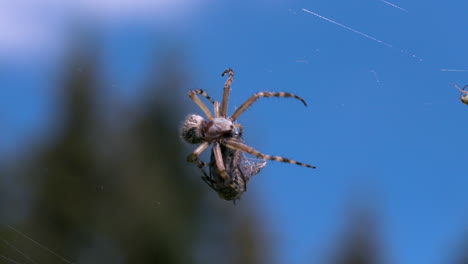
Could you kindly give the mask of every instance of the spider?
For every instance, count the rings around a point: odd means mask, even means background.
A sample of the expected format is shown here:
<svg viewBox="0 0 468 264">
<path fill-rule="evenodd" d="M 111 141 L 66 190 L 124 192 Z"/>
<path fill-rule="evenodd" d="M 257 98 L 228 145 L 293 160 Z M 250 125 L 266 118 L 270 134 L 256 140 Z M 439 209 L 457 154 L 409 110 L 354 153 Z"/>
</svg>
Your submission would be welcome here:
<svg viewBox="0 0 468 264">
<path fill-rule="evenodd" d="M 231 87 L 233 81 L 234 73 L 232 69 L 226 69 L 221 76 L 229 75 L 224 86 L 222 102 L 215 102 L 207 93 L 200 89 L 189 91 L 188 95 L 201 109 L 209 120 L 205 120 L 202 116 L 194 114 L 189 115 L 184 122 L 181 133 L 184 140 L 191 144 L 200 144 L 187 158 L 187 161 L 196 164 L 203 174 L 202 179 L 212 188 L 217 192 L 222 199 L 229 200 L 238 200 L 246 189 L 246 183 L 252 176 L 256 174 L 266 165 L 266 161 L 262 162 L 249 162 L 243 155 L 244 152 L 263 160 L 271 160 L 293 164 L 311 168 L 316 168 L 310 165 L 282 157 L 264 154 L 245 144 L 242 138 L 243 127 L 236 122 L 240 115 L 244 112 L 255 102 L 260 98 L 265 97 L 288 97 L 298 99 L 307 107 L 305 100 L 298 96 L 290 93 L 282 92 L 259 92 L 254 94 L 236 109 L 229 118 L 227 114 L 228 103 Z M 212 144 L 213 145 L 211 154 L 211 163 L 207 164 L 199 160 L 198 156 Z M 210 101 L 214 106 L 214 118 L 206 105 L 200 99 L 197 95 L 201 95 Z M 210 167 L 210 177 L 204 169 L 205 165 Z"/>
<path fill-rule="evenodd" d="M 209 177 L 203 169 L 202 170 L 203 175 L 202 178 L 211 188 L 217 192 L 222 199 L 227 200 L 233 200 L 234 204 L 239 199 L 243 193 L 247 191 L 247 182 L 262 169 L 267 165 L 265 159 L 259 162 L 245 157 L 244 152 L 235 149 L 229 148 L 222 144 L 220 144 L 220 148 L 222 160 L 225 167 L 225 171 L 229 177 L 229 182 L 224 181 L 216 164 L 216 159 L 212 148 L 210 162 L 208 165 L 209 169 Z M 242 137 L 242 130 L 240 127 L 232 131 L 233 133 L 230 139 L 244 144 Z"/>
<path fill-rule="evenodd" d="M 452 83 L 451 84 L 461 92 L 460 97 L 460 99 L 463 103 L 468 105 L 468 91 L 465 91 L 465 88 L 468 87 L 468 85 L 464 86 L 463 88 L 459 88 L 456 84 Z"/>
</svg>

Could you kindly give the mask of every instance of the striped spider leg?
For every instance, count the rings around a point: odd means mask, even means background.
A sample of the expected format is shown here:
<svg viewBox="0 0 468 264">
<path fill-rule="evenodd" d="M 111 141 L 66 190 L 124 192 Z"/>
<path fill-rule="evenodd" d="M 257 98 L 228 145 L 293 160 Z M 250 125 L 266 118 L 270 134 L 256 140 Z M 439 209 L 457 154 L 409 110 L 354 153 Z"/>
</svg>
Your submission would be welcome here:
<svg viewBox="0 0 468 264">
<path fill-rule="evenodd" d="M 310 168 L 317 168 L 314 166 L 310 165 L 300 162 L 286 158 L 277 156 L 273 156 L 261 153 L 251 147 L 246 145 L 241 142 L 236 141 L 231 139 L 227 139 L 222 143 L 227 147 L 236 150 L 248 153 L 260 159 L 269 160 L 294 164 Z"/>
<path fill-rule="evenodd" d="M 220 112 L 221 117 L 227 117 L 227 111 L 229 96 L 231 88 L 232 83 L 233 81 L 234 73 L 232 69 L 228 68 L 222 74 L 222 76 L 226 75 L 227 73 L 228 77 L 228 78 L 225 83 L 223 93 L 223 97 L 221 107 L 221 114 Z"/>
<path fill-rule="evenodd" d="M 460 99 L 463 103 L 468 105 L 468 91 L 465 90 L 466 87 L 468 87 L 468 85 L 464 86 L 463 88 L 459 88 L 456 84 L 452 83 L 451 84 L 461 92 L 460 97 Z"/>
<path fill-rule="evenodd" d="M 284 157 L 274 156 L 263 154 L 248 146 L 240 142 L 233 141 L 227 138 L 223 143 L 223 144 L 232 149 L 245 152 L 255 156 L 260 159 L 271 160 L 293 164 L 294 164 L 310 168 L 317 168 L 314 166 L 310 165 L 300 162 L 295 161 Z M 258 92 L 245 101 L 241 106 L 239 106 L 230 118 L 232 121 L 236 121 L 242 113 L 243 113 L 254 103 L 260 98 L 265 97 L 280 97 L 293 98 L 299 100 L 306 106 L 308 105 L 305 100 L 298 96 L 290 93 L 284 92 Z"/>
<path fill-rule="evenodd" d="M 305 100 L 298 96 L 290 93 L 284 92 L 258 92 L 245 101 L 241 106 L 239 106 L 230 118 L 233 121 L 237 120 L 242 113 L 244 112 L 254 103 L 260 98 L 265 97 L 277 97 L 290 98 L 294 98 L 301 101 L 306 107 L 308 105 L 307 104 Z"/>
</svg>

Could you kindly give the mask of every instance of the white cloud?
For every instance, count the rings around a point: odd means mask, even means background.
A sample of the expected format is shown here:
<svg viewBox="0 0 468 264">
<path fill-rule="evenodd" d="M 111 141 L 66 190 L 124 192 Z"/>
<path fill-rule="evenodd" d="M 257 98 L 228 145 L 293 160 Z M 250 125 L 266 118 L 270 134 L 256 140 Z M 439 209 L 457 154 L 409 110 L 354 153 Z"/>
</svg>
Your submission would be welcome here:
<svg viewBox="0 0 468 264">
<path fill-rule="evenodd" d="M 209 0 L 84 0 L 71 1 L 54 0 L 17 0 L 13 1 L 0 1 L 0 58 L 9 57 L 9 58 L 28 57 L 58 50 L 64 43 L 66 27 L 80 19 L 92 24 L 140 21 L 147 23 L 154 23 L 163 21 L 165 25 L 178 24 L 191 15 L 201 10 Z"/>
<path fill-rule="evenodd" d="M 3 55 L 13 55 L 19 52 L 24 52 L 27 57 L 32 52 L 38 52 L 45 47 L 49 46 L 48 44 L 53 43 L 58 29 L 58 23 L 55 23 L 47 13 L 39 13 L 43 10 L 37 9 L 37 5 L 26 5 L 25 1 L 17 1 L 19 2 L 10 1 L 12 2 L 0 4 L 0 53 Z"/>
<path fill-rule="evenodd" d="M 207 2 L 207 0 L 137 0 L 102 0 L 98 1 L 94 0 L 81 0 L 74 5 L 85 14 L 93 15 L 98 18 L 105 19 L 120 19 L 137 18 L 143 16 L 150 17 L 155 20 L 175 20 L 180 19 L 191 12 L 195 12 L 200 10 L 203 4 Z"/>
</svg>

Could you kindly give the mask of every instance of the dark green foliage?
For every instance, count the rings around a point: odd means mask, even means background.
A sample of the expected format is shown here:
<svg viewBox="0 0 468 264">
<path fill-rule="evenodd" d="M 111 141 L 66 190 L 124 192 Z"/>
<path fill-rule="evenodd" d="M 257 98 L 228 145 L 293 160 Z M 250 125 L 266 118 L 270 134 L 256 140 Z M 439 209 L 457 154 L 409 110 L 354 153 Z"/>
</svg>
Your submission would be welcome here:
<svg viewBox="0 0 468 264">
<path fill-rule="evenodd" d="M 342 239 L 338 249 L 332 256 L 329 263 L 334 264 L 382 264 L 384 263 L 382 255 L 378 233 L 377 219 L 373 212 L 366 208 L 353 207 L 344 237 Z"/>
<path fill-rule="evenodd" d="M 58 120 L 50 140 L 30 156 L 27 163 L 16 169 L 30 190 L 31 202 L 29 206 L 28 215 L 10 225 L 62 257 L 63 259 L 41 247 L 6 225 L 0 232 L 2 240 L 7 241 L 0 248 L 0 255 L 21 263 L 65 263 L 69 262 L 84 263 L 213 263 L 209 252 L 215 251 L 222 256 L 242 256 L 242 263 L 261 263 L 266 259 L 263 245 L 259 246 L 255 243 L 259 238 L 258 226 L 253 226 L 254 218 L 247 205 L 236 206 L 221 200 L 201 181 L 198 169 L 186 163 L 185 159 L 191 149 L 184 148 L 179 137 L 177 114 L 181 112 L 179 98 L 174 97 L 179 89 L 187 89 L 183 71 L 170 64 L 164 73 L 156 74 L 160 78 L 149 82 L 145 99 L 132 110 L 113 107 L 103 103 L 106 99 L 105 94 L 113 92 L 98 83 L 95 57 L 81 52 L 73 56 L 67 68 L 59 94 Z M 214 240 L 220 231 L 228 243 L 220 244 Z M 241 226 L 235 220 L 238 213 L 244 215 Z M 241 234 L 240 239 L 235 239 L 231 242 L 235 234 Z"/>
</svg>

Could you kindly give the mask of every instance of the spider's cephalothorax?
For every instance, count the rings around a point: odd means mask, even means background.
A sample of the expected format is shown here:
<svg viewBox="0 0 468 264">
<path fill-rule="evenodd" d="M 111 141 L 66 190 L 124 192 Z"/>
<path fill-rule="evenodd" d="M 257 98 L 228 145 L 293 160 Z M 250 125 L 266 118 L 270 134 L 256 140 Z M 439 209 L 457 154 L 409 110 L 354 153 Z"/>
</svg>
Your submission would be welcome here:
<svg viewBox="0 0 468 264">
<path fill-rule="evenodd" d="M 259 173 L 262 168 L 266 165 L 266 160 L 272 160 L 294 164 L 311 168 L 316 168 L 310 165 L 299 162 L 282 157 L 266 155 L 257 151 L 251 147 L 245 144 L 242 138 L 242 126 L 236 122 L 240 115 L 261 97 L 291 97 L 299 100 L 305 105 L 307 105 L 303 99 L 291 93 L 279 92 L 260 92 L 253 95 L 239 107 L 236 110 L 230 117 L 227 114 L 227 110 L 229 95 L 234 74 L 231 69 L 227 69 L 222 75 L 229 75 L 224 87 L 223 98 L 221 104 L 215 101 L 202 90 L 194 90 L 189 92 L 189 97 L 199 106 L 206 116 L 207 120 L 198 115 L 189 115 L 185 121 L 182 128 L 182 136 L 188 143 L 200 145 L 187 158 L 188 161 L 196 164 L 203 174 L 202 179 L 212 188 L 217 192 L 222 199 L 229 200 L 238 200 L 246 190 L 246 186 L 251 177 Z M 199 160 L 199 155 L 211 145 L 213 144 L 210 161 L 208 164 Z M 197 95 L 202 95 L 214 105 L 214 118 L 208 108 L 200 99 Z M 244 153 L 248 153 L 262 160 L 262 161 L 253 161 L 245 157 Z M 204 167 L 209 165 L 209 174 L 207 174 Z"/>
<path fill-rule="evenodd" d="M 461 102 L 468 105 L 468 91 L 465 90 L 466 87 L 468 87 L 468 85 L 464 86 L 463 88 L 459 88 L 456 84 L 453 83 L 451 84 L 461 92 L 460 96 L 460 100 L 463 101 Z"/>
</svg>

